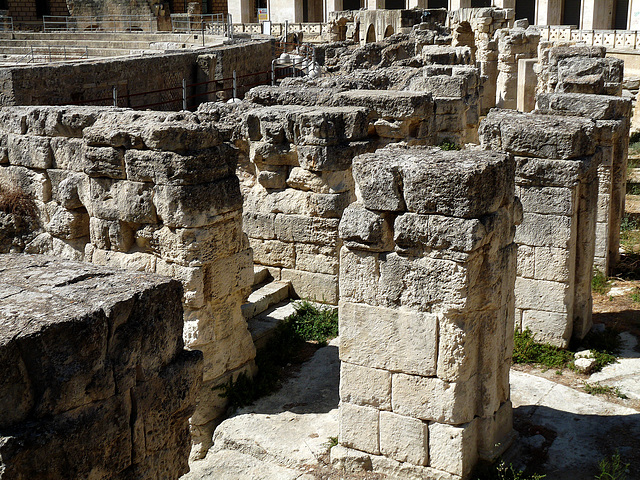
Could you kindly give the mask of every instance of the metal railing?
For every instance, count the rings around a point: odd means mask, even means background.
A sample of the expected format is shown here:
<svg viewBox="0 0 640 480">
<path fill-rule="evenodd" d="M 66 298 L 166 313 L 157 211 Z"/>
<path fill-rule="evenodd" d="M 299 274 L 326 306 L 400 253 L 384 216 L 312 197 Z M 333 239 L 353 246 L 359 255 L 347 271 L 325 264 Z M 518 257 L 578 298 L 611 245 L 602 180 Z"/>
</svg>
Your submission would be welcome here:
<svg viewBox="0 0 640 480">
<path fill-rule="evenodd" d="M 13 21 L 12 17 L 3 15 L 0 15 L 0 31 L 8 31 L 12 32 L 14 30 Z"/>
<path fill-rule="evenodd" d="M 43 16 L 43 32 L 148 32 L 157 32 L 157 20 L 155 16 L 151 15 L 100 15 L 96 16 Z"/>
<path fill-rule="evenodd" d="M 609 49 L 632 50 L 640 49 L 640 31 L 614 30 L 583 30 L 579 29 L 575 26 L 560 25 L 558 26 L 538 26 L 541 36 L 541 40 L 555 41 L 580 42 L 590 45 L 597 46 L 603 46 Z"/>
<path fill-rule="evenodd" d="M 89 58 L 89 51 L 87 46 L 64 46 L 47 45 L 45 46 L 31 46 L 28 53 L 16 61 L 16 63 L 47 63 L 56 61 L 77 60 L 87 58 Z"/>
<path fill-rule="evenodd" d="M 204 35 L 205 34 L 224 36 L 229 38 L 233 38 L 233 27 L 231 14 L 220 14 L 171 14 L 171 18 L 172 32 L 177 33 L 189 33 L 200 32 Z"/>
</svg>

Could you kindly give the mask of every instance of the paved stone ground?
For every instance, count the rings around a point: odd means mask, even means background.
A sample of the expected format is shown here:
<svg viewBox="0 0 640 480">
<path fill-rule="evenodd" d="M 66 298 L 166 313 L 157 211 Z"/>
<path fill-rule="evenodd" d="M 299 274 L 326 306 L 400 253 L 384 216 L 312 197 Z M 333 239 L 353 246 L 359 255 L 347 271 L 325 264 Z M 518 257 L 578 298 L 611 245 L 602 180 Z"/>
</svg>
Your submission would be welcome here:
<svg viewBox="0 0 640 480">
<path fill-rule="evenodd" d="M 324 479 L 383 478 L 377 475 L 348 476 L 334 470 L 328 465 L 328 446 L 331 438 L 338 435 L 337 409 L 338 405 L 339 368 L 337 339 L 328 346 L 318 350 L 312 359 L 303 365 L 298 374 L 287 382 L 279 392 L 239 411 L 220 425 L 216 431 L 214 445 L 205 459 L 192 463 L 192 472 L 181 478 L 185 480 L 215 479 L 220 480 L 307 480 Z M 588 381 L 617 386 L 631 399 L 623 401 L 590 395 L 584 392 L 526 372 L 511 370 L 511 385 L 516 427 L 521 436 L 505 456 L 506 461 L 518 465 L 534 465 L 547 476 L 545 480 L 591 480 L 597 472 L 597 462 L 617 451 L 626 462 L 631 464 L 629 480 L 640 471 L 640 456 L 637 447 L 640 443 L 640 409 L 628 407 L 638 405 L 637 399 L 640 394 L 640 354 L 634 349 L 636 338 L 628 334 L 623 336 L 625 347 L 619 363 L 607 367 L 601 372 L 592 376 Z"/>
</svg>

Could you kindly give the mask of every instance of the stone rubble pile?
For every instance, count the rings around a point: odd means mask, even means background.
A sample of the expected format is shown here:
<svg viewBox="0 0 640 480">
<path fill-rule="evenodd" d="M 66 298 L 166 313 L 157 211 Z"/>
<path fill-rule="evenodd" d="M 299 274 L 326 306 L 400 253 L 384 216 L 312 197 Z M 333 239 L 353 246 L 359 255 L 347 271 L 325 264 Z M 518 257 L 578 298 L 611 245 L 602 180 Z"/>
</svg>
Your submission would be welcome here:
<svg viewBox="0 0 640 480">
<path fill-rule="evenodd" d="M 179 282 L 159 276 L 128 272 L 45 256 L 8 254 L 0 256 L 0 450 L 0 479 L 61 480 L 72 478 L 89 478 L 99 480 L 176 478 L 188 471 L 188 458 L 190 449 L 189 418 L 193 412 L 202 377 L 203 360 L 201 352 L 187 351 L 183 348 L 182 289 Z"/>
<path fill-rule="evenodd" d="M 392 146 L 355 158 L 353 168 L 359 200 L 346 209 L 339 227 L 343 243 L 340 262 L 340 353 L 341 365 L 339 446 L 332 450 L 332 461 L 347 469 L 364 468 L 398 474 L 444 478 L 466 478 L 478 458 L 492 459 L 510 444 L 512 427 L 508 380 L 513 344 L 513 286 L 515 278 L 516 246 L 513 241 L 515 226 L 522 214 L 514 196 L 514 163 L 511 155 L 478 151 L 444 152 L 436 148 L 404 148 Z"/>
</svg>

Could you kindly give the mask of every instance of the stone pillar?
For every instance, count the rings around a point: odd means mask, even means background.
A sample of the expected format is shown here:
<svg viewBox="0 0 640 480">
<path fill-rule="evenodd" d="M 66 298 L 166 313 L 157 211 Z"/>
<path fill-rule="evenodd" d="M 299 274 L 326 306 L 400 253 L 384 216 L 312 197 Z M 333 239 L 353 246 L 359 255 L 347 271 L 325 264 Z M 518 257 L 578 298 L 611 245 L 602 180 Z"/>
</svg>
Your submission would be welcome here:
<svg viewBox="0 0 640 480">
<path fill-rule="evenodd" d="M 533 59 L 519 59 L 518 64 L 517 101 L 517 110 L 523 112 L 527 113 L 533 110 L 536 102 L 535 91 L 537 83 L 537 77 L 535 71 L 535 66 L 537 63 L 537 58 Z"/>
<path fill-rule="evenodd" d="M 612 29 L 613 25 L 615 6 L 614 0 L 582 0 L 582 15 L 580 28 L 586 30 L 603 30 Z"/>
<path fill-rule="evenodd" d="M 232 15 L 232 19 L 233 23 L 249 23 L 251 20 L 251 0 L 236 0 L 238 1 L 228 2 L 228 13 Z"/>
<path fill-rule="evenodd" d="M 624 199 L 626 188 L 626 178 L 629 132 L 629 120 L 632 100 L 619 97 L 600 95 L 568 94 L 543 94 L 538 97 L 538 112 L 547 114 L 589 117 L 596 122 L 596 137 L 598 145 L 602 150 L 602 162 L 598 169 L 599 185 L 594 266 L 607 275 L 619 259 L 620 233 L 621 220 L 624 213 Z"/>
<path fill-rule="evenodd" d="M 516 242 L 518 246 L 518 269 L 516 283 L 516 326 L 523 329 L 530 328 L 538 340 L 566 348 L 572 338 L 582 339 L 591 327 L 591 281 L 595 244 L 595 225 L 598 195 L 598 183 L 597 170 L 603 153 L 597 147 L 596 124 L 586 118 L 514 113 L 494 110 L 481 123 L 479 134 L 482 147 L 516 155 L 516 193 L 521 199 L 524 212 L 523 222 L 516 231 Z"/>
<path fill-rule="evenodd" d="M 536 17 L 535 25 L 561 25 L 562 11 L 563 0 L 537 0 Z"/>
<path fill-rule="evenodd" d="M 513 242 L 514 225 L 520 212 L 514 197 L 514 163 L 510 156 L 493 152 L 468 151 L 446 152 L 434 147 L 420 148 L 390 147 L 354 158 L 353 169 L 359 199 L 345 211 L 339 228 L 343 243 L 340 265 L 340 355 L 341 363 L 339 445 L 331 451 L 333 462 L 346 468 L 358 466 L 423 478 L 467 478 L 477 459 L 493 459 L 509 446 L 512 436 L 512 412 L 509 400 L 509 373 L 513 344 L 513 287 L 515 275 L 516 246 Z"/>
<path fill-rule="evenodd" d="M 501 29 L 496 32 L 496 38 L 498 42 L 498 73 L 496 91 L 496 106 L 500 108 L 517 109 L 518 61 L 522 59 L 533 58 L 537 58 L 537 49 L 540 37 L 539 32 L 535 29 L 529 29 L 515 28 L 513 29 Z"/>
</svg>

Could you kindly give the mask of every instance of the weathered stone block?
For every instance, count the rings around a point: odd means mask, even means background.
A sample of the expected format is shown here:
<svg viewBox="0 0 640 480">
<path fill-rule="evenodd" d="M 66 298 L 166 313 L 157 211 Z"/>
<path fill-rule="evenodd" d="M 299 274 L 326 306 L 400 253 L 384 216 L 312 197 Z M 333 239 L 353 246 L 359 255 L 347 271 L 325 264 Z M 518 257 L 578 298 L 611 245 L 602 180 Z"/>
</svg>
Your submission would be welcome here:
<svg viewBox="0 0 640 480">
<path fill-rule="evenodd" d="M 349 248 L 376 251 L 389 251 L 393 249 L 393 231 L 390 222 L 389 216 L 381 213 L 374 212 L 366 208 L 361 204 L 356 202 L 347 207 L 344 212 L 339 227 L 339 234 L 345 243 Z"/>
<path fill-rule="evenodd" d="M 364 303 L 375 305 L 377 304 L 377 297 L 379 274 L 378 255 L 363 251 L 353 250 L 343 247 L 340 249 L 340 275 L 339 279 L 340 295 L 340 299 L 347 302 Z"/>
<path fill-rule="evenodd" d="M 85 145 L 82 150 L 82 154 L 84 159 L 84 167 L 83 171 L 88 175 L 94 177 L 105 177 L 117 179 L 122 179 L 126 178 L 124 163 L 124 150 L 110 147 L 94 147 Z"/>
<path fill-rule="evenodd" d="M 391 371 L 399 371 L 424 376 L 435 375 L 436 371 L 438 336 L 438 321 L 435 315 L 429 313 L 398 309 L 391 309 L 360 304 L 341 302 L 339 314 L 340 318 L 340 360 L 367 367 L 385 369 Z"/>
<path fill-rule="evenodd" d="M 107 220 L 119 220 L 136 223 L 157 223 L 156 210 L 153 201 L 156 197 L 150 184 L 126 181 L 119 181 L 107 178 L 90 178 L 90 200 L 83 203 L 91 216 Z"/>
<path fill-rule="evenodd" d="M 429 460 L 428 427 L 426 423 L 417 419 L 383 411 L 380 414 L 379 422 L 380 434 L 380 450 L 382 454 L 401 462 L 408 462 L 415 465 L 427 465 Z"/>
<path fill-rule="evenodd" d="M 243 292 L 248 296 L 253 280 L 254 273 L 253 271 L 252 250 L 248 249 L 233 255 L 220 259 L 207 266 L 207 283 L 206 287 L 210 293 L 209 300 L 215 302 L 224 300 L 224 298 L 232 295 L 239 291 Z"/>
<path fill-rule="evenodd" d="M 340 419 L 339 442 L 342 445 L 373 454 L 380 454 L 379 439 L 379 411 L 375 408 L 364 406 L 359 406 L 348 403 L 340 403 Z"/>
<path fill-rule="evenodd" d="M 475 421 L 461 426 L 456 426 L 437 423 L 433 423 L 429 425 L 429 452 L 430 466 L 437 469 L 462 476 L 468 475 L 475 464 L 477 460 L 477 426 Z"/>
<path fill-rule="evenodd" d="M 568 250 L 575 240 L 576 224 L 570 216 L 552 215 L 545 215 L 534 213 L 524 213 L 522 224 L 517 227 L 515 238 L 516 243 L 532 246 L 541 247 L 554 247 Z"/>
<path fill-rule="evenodd" d="M 49 223 L 45 227 L 50 234 L 63 239 L 70 239 L 84 237 L 89 234 L 89 217 L 85 212 L 68 210 L 60 206 L 52 216 Z"/>
<path fill-rule="evenodd" d="M 350 169 L 337 171 L 313 172 L 300 167 L 293 167 L 290 172 L 286 182 L 289 187 L 305 191 L 311 191 L 315 193 L 340 193 L 354 190 L 352 173 Z"/>
<path fill-rule="evenodd" d="M 370 145 L 368 142 L 350 142 L 352 143 L 325 146 L 307 145 L 298 145 L 296 148 L 298 164 L 302 168 L 311 171 L 319 172 L 322 171 L 339 171 L 351 168 L 352 161 L 356 156 L 366 152 Z"/>
<path fill-rule="evenodd" d="M 380 369 L 366 367 L 343 361 L 340 368 L 340 398 L 342 402 L 363 406 L 367 405 L 383 410 L 391 410 L 391 372 Z"/>
<path fill-rule="evenodd" d="M 37 169 L 46 169 L 52 167 L 52 153 L 49 139 L 44 137 L 7 134 L 7 144 L 9 163 L 13 165 L 22 166 Z"/>
<path fill-rule="evenodd" d="M 567 321 L 567 314 L 531 309 L 533 310 L 524 310 L 522 314 L 522 330 L 529 328 L 533 334 L 537 342 L 548 343 L 564 349 L 568 345 L 572 332 L 572 324 Z"/>
<path fill-rule="evenodd" d="M 255 263 L 278 267 L 293 268 L 296 264 L 296 249 L 299 245 L 289 242 L 284 242 L 277 240 L 265 240 L 250 238 L 249 240 L 251 248 L 253 249 L 253 258 Z"/>
<path fill-rule="evenodd" d="M 280 277 L 282 281 L 290 281 L 292 286 L 293 291 L 298 297 L 309 299 L 314 301 L 336 305 L 338 301 L 338 276 L 320 273 L 316 273 L 300 270 L 282 269 Z"/>
<path fill-rule="evenodd" d="M 0 183 L 3 185 L 18 187 L 25 195 L 43 202 L 48 202 L 51 198 L 51 182 L 46 172 L 37 172 L 21 166 L 0 166 Z"/>
<path fill-rule="evenodd" d="M 339 272 L 338 250 L 334 247 L 329 247 L 318 245 L 300 243 L 295 245 L 295 265 L 297 269 L 317 273 L 321 273 L 333 275 L 337 275 Z"/>
<path fill-rule="evenodd" d="M 329 218 L 317 218 L 298 215 L 290 215 L 278 214 L 275 219 L 274 226 L 276 237 L 277 239 L 288 242 L 296 242 L 318 244 L 330 246 L 335 246 L 338 238 L 338 231 L 339 219 Z"/>
<path fill-rule="evenodd" d="M 516 308 L 539 310 L 543 310 L 549 312 L 561 313 L 567 315 L 573 302 L 573 290 L 565 283 L 552 282 L 544 280 L 538 280 L 522 278 L 516 278 L 515 293 L 516 291 Z"/>
<path fill-rule="evenodd" d="M 575 189 L 558 187 L 545 187 L 529 186 L 526 188 L 520 188 L 518 194 L 523 206 L 524 212 L 557 215 L 564 215 L 568 216 L 573 215 L 576 211 L 577 206 Z"/>
</svg>

